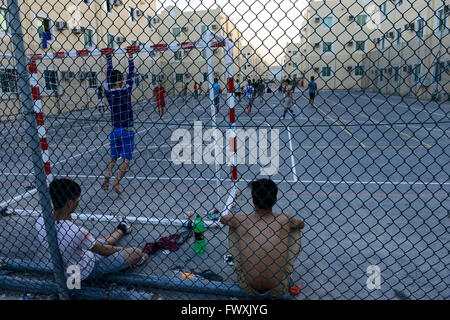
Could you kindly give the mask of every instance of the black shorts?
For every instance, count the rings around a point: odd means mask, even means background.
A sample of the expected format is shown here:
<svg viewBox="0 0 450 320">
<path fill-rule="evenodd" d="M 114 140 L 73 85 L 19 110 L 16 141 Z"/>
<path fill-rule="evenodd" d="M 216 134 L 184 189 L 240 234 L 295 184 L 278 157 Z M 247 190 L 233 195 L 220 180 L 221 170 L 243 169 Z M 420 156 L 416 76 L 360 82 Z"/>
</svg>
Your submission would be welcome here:
<svg viewBox="0 0 450 320">
<path fill-rule="evenodd" d="M 311 100 L 315 98 L 315 93 L 309 93 L 310 98 Z"/>
</svg>

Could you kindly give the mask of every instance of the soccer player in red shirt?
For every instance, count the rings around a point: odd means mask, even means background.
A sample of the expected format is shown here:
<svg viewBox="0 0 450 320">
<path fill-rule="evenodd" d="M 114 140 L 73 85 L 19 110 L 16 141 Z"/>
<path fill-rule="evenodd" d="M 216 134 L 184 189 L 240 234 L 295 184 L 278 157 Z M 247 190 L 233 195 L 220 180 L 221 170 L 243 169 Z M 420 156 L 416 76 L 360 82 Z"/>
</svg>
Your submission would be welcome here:
<svg viewBox="0 0 450 320">
<path fill-rule="evenodd" d="M 166 91 L 162 84 L 162 82 L 160 81 L 158 86 L 154 88 L 154 98 L 157 105 L 158 110 L 158 114 L 162 117 L 164 113 L 165 103 L 165 95 Z"/>
</svg>

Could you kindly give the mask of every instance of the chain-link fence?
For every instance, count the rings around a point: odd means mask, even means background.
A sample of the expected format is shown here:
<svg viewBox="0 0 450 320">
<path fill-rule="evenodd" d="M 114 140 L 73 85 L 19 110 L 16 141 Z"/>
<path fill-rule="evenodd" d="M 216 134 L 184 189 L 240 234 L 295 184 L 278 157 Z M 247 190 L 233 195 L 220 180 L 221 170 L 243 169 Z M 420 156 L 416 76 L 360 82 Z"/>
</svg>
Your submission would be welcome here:
<svg viewBox="0 0 450 320">
<path fill-rule="evenodd" d="M 206 299 L 272 297 L 299 299 L 448 299 L 449 123 L 449 5 L 443 1 L 232 1 L 223 2 L 177 1 L 175 6 L 156 1 L 122 0 L 53 1 L 5 0 L 0 1 L 0 125 L 1 129 L 0 250 L 0 288 L 5 290 L 54 294 L 60 298 L 103 299 Z"/>
</svg>

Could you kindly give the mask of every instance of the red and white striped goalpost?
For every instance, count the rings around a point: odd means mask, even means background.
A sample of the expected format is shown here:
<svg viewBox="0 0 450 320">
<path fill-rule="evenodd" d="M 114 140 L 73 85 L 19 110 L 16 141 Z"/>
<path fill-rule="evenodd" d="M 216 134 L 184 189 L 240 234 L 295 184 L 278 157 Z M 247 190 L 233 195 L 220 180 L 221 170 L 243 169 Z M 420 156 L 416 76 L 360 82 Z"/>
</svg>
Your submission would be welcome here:
<svg viewBox="0 0 450 320">
<path fill-rule="evenodd" d="M 45 126 L 45 116 L 42 109 L 41 90 L 38 79 L 38 73 L 37 62 L 44 60 L 71 58 L 105 55 L 106 54 L 124 54 L 128 52 L 158 52 L 183 50 L 202 49 L 208 47 L 208 43 L 201 41 L 195 42 L 187 42 L 167 44 L 157 44 L 141 46 L 130 46 L 123 48 L 113 49 L 109 48 L 89 50 L 87 49 L 70 51 L 50 52 L 39 54 L 34 54 L 29 57 L 30 61 L 28 65 L 28 69 L 30 74 L 30 81 L 31 91 L 34 103 L 34 111 L 35 113 L 44 170 L 47 178 L 47 185 L 52 181 L 52 170 L 49 152 L 47 136 Z M 230 39 L 214 34 L 214 38 L 209 45 L 210 48 L 217 48 L 222 47 L 226 50 L 225 59 L 227 70 L 227 103 L 229 108 L 230 126 L 232 130 L 232 137 L 230 143 L 233 160 L 231 166 L 231 180 L 236 181 L 238 176 L 237 173 L 237 143 L 235 131 L 235 112 L 233 52 L 234 43 Z M 38 189 L 34 188 L 21 195 L 15 197 L 7 201 L 0 203 L 0 207 L 6 207 L 36 193 Z M 147 223 L 169 225 L 174 223 L 167 219 L 147 219 Z M 236 191 L 236 187 L 234 185 L 232 191 L 223 211 L 228 212 Z M 208 223 L 207 227 L 217 227 L 218 223 Z M 80 218 L 87 218 L 81 215 Z M 177 223 L 184 223 L 177 220 Z M 92 215 L 88 218 L 92 220 Z"/>
</svg>

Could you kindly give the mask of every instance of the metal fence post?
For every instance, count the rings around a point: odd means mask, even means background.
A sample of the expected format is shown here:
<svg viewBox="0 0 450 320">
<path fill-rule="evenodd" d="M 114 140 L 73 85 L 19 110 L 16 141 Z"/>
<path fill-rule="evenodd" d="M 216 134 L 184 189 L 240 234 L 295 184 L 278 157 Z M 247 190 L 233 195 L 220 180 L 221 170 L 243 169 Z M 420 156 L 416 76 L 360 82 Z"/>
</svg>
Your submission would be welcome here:
<svg viewBox="0 0 450 320">
<path fill-rule="evenodd" d="M 30 82 L 30 76 L 27 67 L 28 63 L 24 43 L 20 15 L 20 11 L 17 0 L 8 0 L 8 16 L 12 39 L 15 59 L 17 64 L 17 71 L 19 76 L 18 83 L 19 90 L 24 112 L 24 119 L 26 123 L 26 133 L 29 139 L 28 144 L 31 151 L 36 180 L 36 185 L 39 195 L 39 202 L 41 206 L 52 262 L 54 267 L 53 271 L 58 289 L 60 299 L 70 299 L 65 278 L 61 255 L 58 248 L 56 230 L 52 213 L 51 199 L 49 194 L 46 175 L 44 171 L 44 165 L 42 161 L 37 128 L 34 109 L 33 108 L 34 104 L 31 93 Z"/>
</svg>

